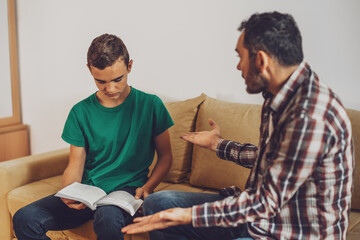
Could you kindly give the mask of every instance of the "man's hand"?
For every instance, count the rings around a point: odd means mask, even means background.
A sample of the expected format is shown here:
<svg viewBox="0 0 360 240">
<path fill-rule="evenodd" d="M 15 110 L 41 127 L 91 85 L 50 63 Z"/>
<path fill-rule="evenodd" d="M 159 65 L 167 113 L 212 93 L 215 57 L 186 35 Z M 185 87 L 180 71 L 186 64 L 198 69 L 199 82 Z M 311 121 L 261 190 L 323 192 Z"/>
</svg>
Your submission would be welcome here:
<svg viewBox="0 0 360 240">
<path fill-rule="evenodd" d="M 87 206 L 82 203 L 80 203 L 74 200 L 63 198 L 60 199 L 70 208 L 80 210 L 85 209 Z"/>
<path fill-rule="evenodd" d="M 169 227 L 179 225 L 190 224 L 192 220 L 192 208 L 173 208 L 167 210 L 156 213 L 156 214 L 143 217 L 135 218 L 134 221 L 135 223 L 129 225 L 123 228 L 122 231 L 123 233 L 132 234 L 151 231 L 159 229 L 163 229 Z"/>
<path fill-rule="evenodd" d="M 189 132 L 182 135 L 181 138 L 187 141 L 197 145 L 201 147 L 216 151 L 217 145 L 221 138 L 220 137 L 220 129 L 218 125 L 216 124 L 214 120 L 210 119 L 209 118 L 209 123 L 213 129 L 213 130 L 209 131 L 195 132 Z"/>
<path fill-rule="evenodd" d="M 136 190 L 135 199 L 139 199 L 143 197 L 144 200 L 150 193 L 145 189 L 143 188 L 137 188 Z"/>
</svg>

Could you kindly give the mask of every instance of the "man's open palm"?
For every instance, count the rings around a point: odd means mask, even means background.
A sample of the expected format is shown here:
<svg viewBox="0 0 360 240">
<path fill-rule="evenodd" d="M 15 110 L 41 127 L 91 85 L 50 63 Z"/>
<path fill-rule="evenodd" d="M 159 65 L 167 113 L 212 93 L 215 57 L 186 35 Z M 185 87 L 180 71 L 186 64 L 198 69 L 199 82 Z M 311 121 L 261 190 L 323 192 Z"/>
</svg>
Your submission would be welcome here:
<svg viewBox="0 0 360 240">
<path fill-rule="evenodd" d="M 169 209 L 156 213 L 156 214 L 143 217 L 135 218 L 134 223 L 127 226 L 122 229 L 122 232 L 129 234 L 133 234 L 161 229 L 167 228 L 173 226 L 179 225 L 190 224 L 191 222 L 191 208 L 173 208 Z"/>
<path fill-rule="evenodd" d="M 211 131 L 193 132 L 184 133 L 181 137 L 183 139 L 187 141 L 197 145 L 201 147 L 216 151 L 216 148 L 220 139 L 220 129 L 218 125 L 216 124 L 214 120 L 210 119 L 208 119 L 210 125 L 211 125 L 212 129 Z"/>
</svg>

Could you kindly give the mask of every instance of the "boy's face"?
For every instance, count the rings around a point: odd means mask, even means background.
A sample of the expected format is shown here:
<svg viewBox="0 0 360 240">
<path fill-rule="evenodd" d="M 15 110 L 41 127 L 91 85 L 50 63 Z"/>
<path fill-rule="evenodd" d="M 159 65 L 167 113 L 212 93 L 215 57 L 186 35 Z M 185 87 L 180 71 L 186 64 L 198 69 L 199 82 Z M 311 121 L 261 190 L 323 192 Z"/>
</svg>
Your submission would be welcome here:
<svg viewBox="0 0 360 240">
<path fill-rule="evenodd" d="M 123 60 L 120 57 L 113 65 L 105 68 L 101 70 L 93 66 L 89 67 L 91 73 L 94 78 L 96 85 L 99 90 L 96 97 L 100 98 L 100 101 L 106 102 L 113 101 L 111 102 L 118 101 L 122 102 L 127 96 L 130 91 L 130 88 L 127 82 L 127 75 L 130 73 L 132 65 L 132 60 L 130 61 L 128 66 L 126 66 Z"/>
</svg>

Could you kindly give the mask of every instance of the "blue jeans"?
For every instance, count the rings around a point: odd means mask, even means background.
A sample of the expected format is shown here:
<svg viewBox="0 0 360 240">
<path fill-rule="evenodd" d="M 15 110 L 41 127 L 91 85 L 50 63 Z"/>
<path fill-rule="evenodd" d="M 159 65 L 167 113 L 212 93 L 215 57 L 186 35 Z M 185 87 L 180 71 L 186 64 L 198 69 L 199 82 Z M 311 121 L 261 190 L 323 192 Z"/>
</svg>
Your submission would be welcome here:
<svg viewBox="0 0 360 240">
<path fill-rule="evenodd" d="M 105 240 L 124 239 L 123 234 L 121 231 L 122 227 L 132 222 L 132 217 L 125 211 L 115 206 L 111 206 L 111 205 L 98 207 L 95 211 L 92 211 L 88 208 L 81 210 L 72 209 L 62 202 L 60 198 L 51 195 L 30 204 L 18 210 L 15 214 L 13 220 L 14 231 L 19 240 L 49 240 L 50 238 L 46 236 L 46 232 L 50 230 L 58 231 L 59 230 L 65 230 L 77 227 L 83 224 L 89 220 L 94 218 L 94 230 L 99 240 Z M 122 189 L 134 195 L 135 193 L 136 187 L 130 187 Z"/>
<path fill-rule="evenodd" d="M 239 227 L 231 228 L 214 227 L 194 228 L 191 224 L 187 225 L 176 226 L 161 230 L 149 232 L 151 240 L 187 240 L 195 238 L 196 239 L 216 240 L 220 239 L 224 240 L 229 239 L 235 240 L 236 239 L 252 239 L 248 233 L 247 227 L 246 223 L 238 226 Z M 206 202 L 213 202 L 224 198 L 217 194 L 184 192 L 176 191 L 159 191 L 161 192 L 154 193 L 148 196 L 145 200 L 143 206 L 143 211 L 145 215 L 151 215 L 162 210 L 177 207 L 187 208 L 195 205 L 202 204 Z"/>
</svg>

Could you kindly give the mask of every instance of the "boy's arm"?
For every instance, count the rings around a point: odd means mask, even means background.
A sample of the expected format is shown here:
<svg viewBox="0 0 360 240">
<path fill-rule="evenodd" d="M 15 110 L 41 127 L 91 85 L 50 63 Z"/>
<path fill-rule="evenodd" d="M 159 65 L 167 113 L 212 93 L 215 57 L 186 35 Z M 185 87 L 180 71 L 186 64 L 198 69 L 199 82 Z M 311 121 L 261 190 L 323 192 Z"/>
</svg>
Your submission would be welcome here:
<svg viewBox="0 0 360 240">
<path fill-rule="evenodd" d="M 86 155 L 85 148 L 72 145 L 70 145 L 70 154 L 69 161 L 68 165 L 63 174 L 62 181 L 62 186 L 63 188 L 75 182 L 81 182 L 83 173 Z M 83 209 L 87 207 L 84 204 L 80 203 L 76 203 L 76 201 L 68 199 L 62 198 L 61 198 L 63 202 L 71 208 L 78 209 Z"/>
<path fill-rule="evenodd" d="M 172 155 L 171 151 L 169 131 L 167 130 L 161 134 L 155 137 L 155 146 L 158 157 L 157 163 L 156 164 L 149 179 L 143 187 L 136 189 L 136 194 L 135 198 L 138 199 L 142 196 L 145 198 L 152 192 L 165 176 L 168 172 L 171 166 L 172 162 Z"/>
</svg>

